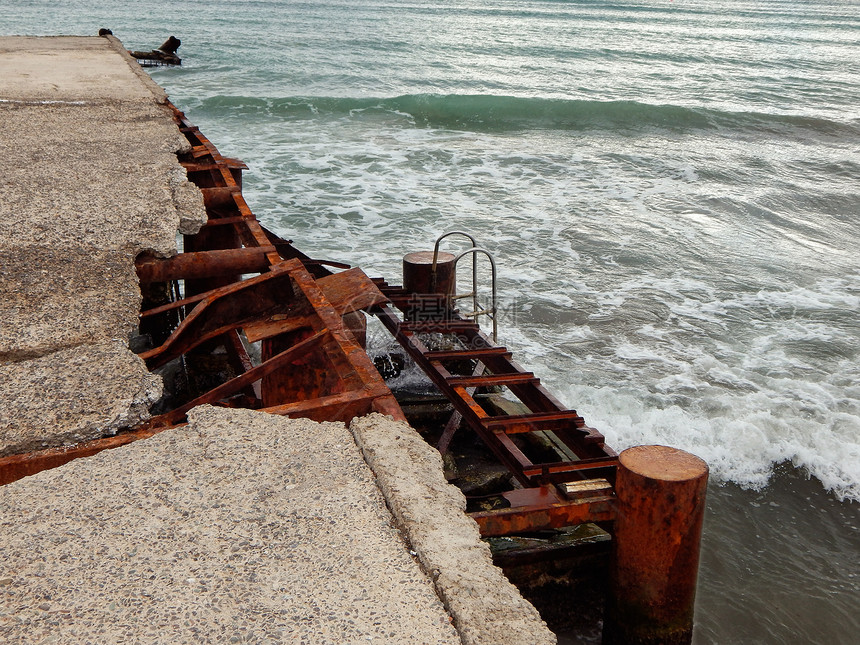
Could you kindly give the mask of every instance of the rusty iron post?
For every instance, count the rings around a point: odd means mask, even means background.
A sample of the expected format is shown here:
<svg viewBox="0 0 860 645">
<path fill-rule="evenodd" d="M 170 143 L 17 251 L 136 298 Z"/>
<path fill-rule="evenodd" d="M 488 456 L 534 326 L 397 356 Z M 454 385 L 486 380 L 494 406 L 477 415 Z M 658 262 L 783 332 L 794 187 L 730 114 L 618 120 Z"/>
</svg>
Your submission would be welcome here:
<svg viewBox="0 0 860 645">
<path fill-rule="evenodd" d="M 434 278 L 433 273 L 433 252 L 420 251 L 407 254 L 403 259 L 403 283 L 404 289 L 411 293 L 448 295 L 453 297 L 456 287 L 456 281 L 454 261 L 456 257 L 452 253 L 441 252 L 437 254 Z"/>
<path fill-rule="evenodd" d="M 707 463 L 692 454 L 666 446 L 649 445 L 631 448 L 620 453 L 616 484 L 617 510 L 611 564 L 611 586 L 608 599 L 603 638 L 604 645 L 687 645 L 692 641 L 693 613 L 708 473 Z"/>
<path fill-rule="evenodd" d="M 433 252 L 420 251 L 407 254 L 403 259 L 403 287 L 408 293 L 412 294 L 407 311 L 404 312 L 408 320 L 447 320 L 453 307 L 453 298 L 456 290 L 455 255 L 445 252 L 439 252 L 434 256 Z"/>
</svg>

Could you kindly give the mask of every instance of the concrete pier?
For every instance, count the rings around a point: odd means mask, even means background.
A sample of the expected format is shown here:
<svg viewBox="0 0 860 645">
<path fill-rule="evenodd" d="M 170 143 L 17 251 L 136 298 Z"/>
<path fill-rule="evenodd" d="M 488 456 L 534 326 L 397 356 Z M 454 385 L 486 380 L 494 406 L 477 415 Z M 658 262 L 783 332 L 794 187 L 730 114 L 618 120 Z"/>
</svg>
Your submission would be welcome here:
<svg viewBox="0 0 860 645">
<path fill-rule="evenodd" d="M 536 612 L 496 568 L 465 509 L 464 496 L 444 481 L 440 456 L 409 427 L 376 414 L 345 425 L 293 420 L 257 412 L 203 406 L 189 412 L 189 424 L 0 487 L 0 642 L 12 644 L 114 642 L 147 643 L 391 643 L 539 645 L 556 641 Z M 115 433 L 148 417 L 148 406 L 160 396 L 161 383 L 127 347 L 137 325 L 140 297 L 133 259 L 144 250 L 164 257 L 175 253 L 176 232 L 194 233 L 206 217 L 199 191 L 187 181 L 175 154 L 187 145 L 164 106 L 165 94 L 141 71 L 115 38 L 58 38 L 0 38 L 0 111 L 5 167 L 0 190 L 0 456 L 70 444 Z"/>
<path fill-rule="evenodd" d="M 176 252 L 176 230 L 195 232 L 206 220 L 200 192 L 188 181 L 175 153 L 188 145 L 172 121 L 164 92 L 135 64 L 115 38 L 28 38 L 4 37 L 0 39 L 0 115 L 4 167 L 0 187 L 0 402 L 0 456 L 37 448 L 58 446 L 98 437 L 139 422 L 150 404 L 160 396 L 161 385 L 126 346 L 137 325 L 140 297 L 133 259 L 144 250 L 168 257 Z"/>
</svg>

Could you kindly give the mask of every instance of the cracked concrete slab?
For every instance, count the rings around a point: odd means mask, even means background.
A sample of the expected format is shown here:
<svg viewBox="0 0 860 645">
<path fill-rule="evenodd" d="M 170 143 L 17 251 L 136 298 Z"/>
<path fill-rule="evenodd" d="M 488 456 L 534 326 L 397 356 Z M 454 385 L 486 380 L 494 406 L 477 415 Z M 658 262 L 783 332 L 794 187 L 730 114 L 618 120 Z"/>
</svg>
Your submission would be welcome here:
<svg viewBox="0 0 860 645">
<path fill-rule="evenodd" d="M 47 354 L 38 358 L 0 365 L 0 451 L 1 456 L 77 443 L 114 434 L 119 430 L 135 426 L 148 416 L 149 407 L 162 395 L 161 378 L 149 373 L 143 361 L 129 351 L 123 341 L 116 340 L 93 345 L 83 345 Z"/>
<path fill-rule="evenodd" d="M 138 254 L 145 251 L 164 257 L 176 253 L 176 232 L 195 233 L 206 220 L 201 192 L 188 181 L 176 153 L 189 148 L 165 104 L 166 95 L 138 66 L 114 37 L 0 37 L 0 118 L 3 122 L 4 171 L 0 186 L 0 358 L 6 379 L 0 390 L 6 412 L 0 431 L 0 447 L 35 445 L 52 445 L 78 437 L 100 437 L 90 408 L 105 392 L 79 392 L 89 403 L 81 407 L 71 406 L 66 415 L 38 414 L 39 401 L 26 392 L 30 362 L 43 357 L 54 371 L 40 391 L 41 401 L 64 400 L 65 394 L 82 385 L 80 375 L 102 372 L 104 377 L 128 381 L 123 385 L 130 392 L 152 391 L 151 376 L 141 372 L 139 363 L 129 349 L 117 350 L 117 344 L 126 345 L 137 327 L 140 295 L 133 263 Z M 116 432 L 116 414 L 128 423 L 147 417 L 137 398 L 124 398 L 131 406 L 123 416 L 110 406 L 105 409 L 103 435 Z M 75 361 L 65 360 L 65 351 L 76 349 Z M 88 350 L 93 365 L 82 365 Z M 8 417 L 12 410 L 20 419 Z"/>
<path fill-rule="evenodd" d="M 5 555 L 0 563 L 0 641 L 9 645 L 109 643 L 266 643 L 455 645 L 462 643 L 432 585 L 411 555 L 348 429 L 341 423 L 318 423 L 257 412 L 204 406 L 191 411 L 188 425 L 0 487 L 0 541 Z"/>
</svg>

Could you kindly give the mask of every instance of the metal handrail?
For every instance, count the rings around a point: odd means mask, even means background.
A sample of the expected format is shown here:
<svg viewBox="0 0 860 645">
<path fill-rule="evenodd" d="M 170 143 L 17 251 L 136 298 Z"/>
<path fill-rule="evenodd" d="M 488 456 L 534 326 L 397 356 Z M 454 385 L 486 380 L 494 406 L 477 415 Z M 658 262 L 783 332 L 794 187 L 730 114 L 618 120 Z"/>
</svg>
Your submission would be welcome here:
<svg viewBox="0 0 860 645">
<path fill-rule="evenodd" d="M 464 316 L 474 318 L 477 324 L 479 315 L 486 315 L 493 321 L 493 341 L 497 343 L 497 322 L 496 318 L 497 308 L 497 276 L 495 260 L 491 254 L 486 250 L 477 246 L 476 240 L 471 234 L 461 231 L 452 231 L 442 235 L 435 240 L 431 273 L 431 290 L 435 293 L 437 282 L 437 266 L 440 242 L 445 238 L 454 235 L 460 235 L 466 237 L 472 243 L 472 247 L 457 255 L 454 260 L 454 271 L 456 275 L 456 265 L 464 255 L 472 254 L 472 290 L 468 293 L 453 295 L 452 300 L 472 297 L 473 304 L 471 313 Z M 481 309 L 478 301 L 477 280 L 477 256 L 479 252 L 487 256 L 491 264 L 492 274 L 492 307 L 488 309 Z"/>
<path fill-rule="evenodd" d="M 473 317 L 477 324 L 479 315 L 486 315 L 492 320 L 493 326 L 493 343 L 498 342 L 497 335 L 497 276 L 496 265 L 493 256 L 485 249 L 477 247 L 473 247 L 459 254 L 454 261 L 454 269 L 456 273 L 456 265 L 462 257 L 468 254 L 472 254 L 473 258 L 473 289 L 472 294 L 466 294 L 466 296 L 473 295 L 474 310 L 468 314 L 463 314 L 467 317 Z M 477 256 L 478 253 L 483 253 L 489 259 L 491 266 L 492 304 L 491 309 L 483 309 L 479 308 L 477 296 L 476 271 Z"/>
<path fill-rule="evenodd" d="M 461 231 L 452 231 L 442 235 L 435 240 L 433 259 L 431 269 L 431 289 L 435 294 L 437 285 L 437 262 L 440 242 L 445 238 L 454 235 L 460 235 L 469 239 L 473 248 L 477 247 L 477 243 L 475 239 L 471 234 Z M 477 257 L 474 255 L 472 270 L 472 293 L 461 296 L 454 296 L 453 299 L 457 299 L 463 297 L 473 296 L 473 308 L 478 309 L 477 296 Z"/>
</svg>

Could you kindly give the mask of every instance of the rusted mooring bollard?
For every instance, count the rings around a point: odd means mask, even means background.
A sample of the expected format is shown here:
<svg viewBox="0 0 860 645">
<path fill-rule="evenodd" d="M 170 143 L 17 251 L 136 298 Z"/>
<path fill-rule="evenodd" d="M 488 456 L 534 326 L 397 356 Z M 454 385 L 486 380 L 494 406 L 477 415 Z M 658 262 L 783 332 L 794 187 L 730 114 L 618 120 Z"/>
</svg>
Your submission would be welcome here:
<svg viewBox="0 0 860 645">
<path fill-rule="evenodd" d="M 607 604 L 603 638 L 604 645 L 688 645 L 692 639 L 693 617 L 701 533 L 704 514 L 708 467 L 704 461 L 689 453 L 671 447 L 650 445 L 631 448 L 620 453 L 616 484 L 617 510 L 611 568 L 611 588 Z"/>
<path fill-rule="evenodd" d="M 436 253 L 434 263 L 434 252 L 420 251 L 407 254 L 403 259 L 403 288 L 412 295 L 406 315 L 409 320 L 446 320 L 453 306 L 452 302 L 456 288 L 455 255 L 443 251 Z"/>
</svg>

